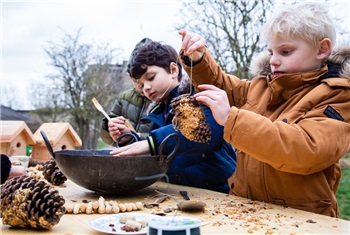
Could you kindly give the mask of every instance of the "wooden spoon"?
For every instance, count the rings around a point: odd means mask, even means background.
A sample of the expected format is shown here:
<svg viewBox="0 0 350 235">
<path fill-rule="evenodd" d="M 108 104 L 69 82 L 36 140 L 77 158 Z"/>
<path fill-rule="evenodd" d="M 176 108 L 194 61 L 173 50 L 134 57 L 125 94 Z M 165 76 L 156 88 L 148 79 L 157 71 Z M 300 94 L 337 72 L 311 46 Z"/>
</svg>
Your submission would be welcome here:
<svg viewBox="0 0 350 235">
<path fill-rule="evenodd" d="M 92 100 L 93 103 L 96 108 L 106 117 L 109 122 L 111 119 L 100 104 L 95 97 Z M 124 119 L 125 126 L 130 130 L 135 131 L 134 127 L 131 124 L 127 119 Z"/>
<path fill-rule="evenodd" d="M 100 104 L 95 97 L 92 99 L 92 101 L 94 105 L 97 109 L 98 110 L 104 115 L 107 119 L 108 120 L 110 121 L 111 119 L 108 114 L 107 114 L 103 108 Z"/>
</svg>

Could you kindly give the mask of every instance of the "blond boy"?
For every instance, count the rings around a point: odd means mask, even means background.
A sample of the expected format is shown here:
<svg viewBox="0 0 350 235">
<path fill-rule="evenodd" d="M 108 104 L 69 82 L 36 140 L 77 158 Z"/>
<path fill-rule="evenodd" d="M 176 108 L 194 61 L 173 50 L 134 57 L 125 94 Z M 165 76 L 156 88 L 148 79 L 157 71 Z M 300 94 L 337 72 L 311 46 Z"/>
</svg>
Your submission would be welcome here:
<svg viewBox="0 0 350 235">
<path fill-rule="evenodd" d="M 216 63 L 205 46 L 205 41 L 201 36 L 188 33 L 184 30 L 179 32 L 182 37 L 182 50 L 180 54 L 187 74 L 191 71 L 190 59 L 193 60 L 192 76 L 193 82 L 201 92 L 195 95 L 196 99 L 210 107 L 217 122 L 224 127 L 224 139 L 232 144 L 238 150 L 236 171 L 228 180 L 231 194 L 335 217 L 339 216 L 337 201 L 335 196 L 341 176 L 339 160 L 350 148 L 350 50 L 348 46 L 332 50 L 336 33 L 327 12 L 320 4 L 308 3 L 287 7 L 279 11 L 263 26 L 261 36 L 266 40 L 268 53 L 257 57 L 252 70 L 256 75 L 251 81 L 241 80 L 233 75 L 225 74 Z"/>
</svg>

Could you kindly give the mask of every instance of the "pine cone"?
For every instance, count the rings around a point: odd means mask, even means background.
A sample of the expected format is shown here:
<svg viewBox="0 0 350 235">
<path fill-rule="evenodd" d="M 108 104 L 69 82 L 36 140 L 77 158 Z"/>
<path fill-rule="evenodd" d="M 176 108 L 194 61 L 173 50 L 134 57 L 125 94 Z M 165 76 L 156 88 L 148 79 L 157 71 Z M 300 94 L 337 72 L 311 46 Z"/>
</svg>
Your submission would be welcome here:
<svg viewBox="0 0 350 235">
<path fill-rule="evenodd" d="M 42 180 L 40 180 L 27 176 L 18 176 L 7 181 L 1 188 L 1 211 L 2 223 L 5 225 L 9 225 L 13 227 L 31 228 L 42 229 L 49 229 L 58 223 L 65 212 L 64 202 L 65 203 L 63 196 L 59 195 L 58 191 L 52 189 L 50 184 Z"/>
<path fill-rule="evenodd" d="M 54 185 L 60 185 L 64 183 L 67 179 L 66 177 L 61 171 L 58 167 L 54 159 L 55 158 L 52 158 L 46 162 L 43 167 L 43 175 L 46 180 Z"/>
<path fill-rule="evenodd" d="M 35 167 L 39 165 L 39 166 L 42 165 L 40 166 L 44 165 L 44 162 L 30 158 L 29 160 L 28 167 Z"/>
<path fill-rule="evenodd" d="M 189 94 L 185 94 L 177 97 L 172 100 L 171 103 L 172 108 L 171 113 L 175 115 L 172 121 L 175 130 L 179 130 L 186 138 L 195 142 L 205 143 L 211 140 L 211 136 L 212 132 L 210 127 L 206 121 L 205 116 L 203 110 L 193 96 L 190 96 Z"/>
</svg>

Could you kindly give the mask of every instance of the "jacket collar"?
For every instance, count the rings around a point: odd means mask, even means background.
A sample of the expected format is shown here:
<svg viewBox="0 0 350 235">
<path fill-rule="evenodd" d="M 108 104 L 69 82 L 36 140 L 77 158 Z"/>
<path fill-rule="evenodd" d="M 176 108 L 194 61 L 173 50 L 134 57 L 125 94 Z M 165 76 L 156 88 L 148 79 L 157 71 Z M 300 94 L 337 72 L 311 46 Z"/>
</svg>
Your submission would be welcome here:
<svg viewBox="0 0 350 235">
<path fill-rule="evenodd" d="M 304 87 L 317 82 L 323 74 L 324 75 L 328 70 L 328 67 L 324 65 L 324 67 L 318 70 L 302 73 L 287 74 L 283 74 L 278 76 L 274 76 L 268 75 L 269 82 L 268 85 L 272 91 L 271 103 L 272 105 L 277 104 L 282 101 L 289 99 L 290 97 L 304 89 Z"/>
<path fill-rule="evenodd" d="M 163 113 L 165 109 L 170 106 L 170 103 L 172 99 L 178 96 L 177 91 L 180 85 L 179 85 L 175 87 L 169 92 L 168 98 L 166 104 L 166 106 L 164 102 L 152 102 L 151 105 L 150 113 L 154 113 L 156 114 Z"/>
</svg>

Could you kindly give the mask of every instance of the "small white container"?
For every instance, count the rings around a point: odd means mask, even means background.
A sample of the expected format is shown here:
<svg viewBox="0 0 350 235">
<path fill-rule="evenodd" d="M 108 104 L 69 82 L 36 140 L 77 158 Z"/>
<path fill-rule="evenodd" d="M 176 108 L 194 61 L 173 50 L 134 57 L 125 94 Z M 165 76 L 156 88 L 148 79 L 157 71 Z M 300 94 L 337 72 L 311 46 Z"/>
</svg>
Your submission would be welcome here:
<svg viewBox="0 0 350 235">
<path fill-rule="evenodd" d="M 149 228 L 148 235 L 201 235 L 200 231 L 201 221 L 195 218 L 188 217 L 182 216 L 166 216 L 168 217 L 153 218 L 149 220 L 148 224 Z"/>
<path fill-rule="evenodd" d="M 21 156 L 10 156 L 9 158 L 11 162 L 12 165 L 21 165 L 25 167 L 25 168 L 29 168 L 28 167 L 30 157 L 28 156 L 23 155 Z"/>
</svg>

